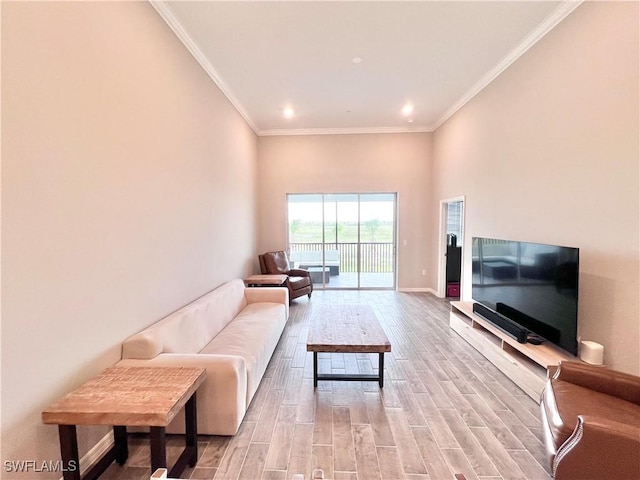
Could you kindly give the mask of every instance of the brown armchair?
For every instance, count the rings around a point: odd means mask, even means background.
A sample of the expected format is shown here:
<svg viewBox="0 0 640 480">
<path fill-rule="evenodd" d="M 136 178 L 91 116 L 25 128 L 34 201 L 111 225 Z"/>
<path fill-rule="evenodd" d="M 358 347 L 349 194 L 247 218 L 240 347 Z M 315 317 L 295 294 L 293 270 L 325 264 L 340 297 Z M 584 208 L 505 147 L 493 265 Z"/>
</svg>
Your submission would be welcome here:
<svg viewBox="0 0 640 480">
<path fill-rule="evenodd" d="M 552 378 L 548 380 L 542 395 L 540 404 L 545 441 L 554 478 L 579 480 L 600 479 L 632 480 L 640 478 L 640 377 L 602 367 L 579 362 L 562 361 Z"/>
<path fill-rule="evenodd" d="M 277 251 L 275 252 L 268 252 L 258 256 L 260 264 L 261 274 L 283 274 L 288 276 L 285 284 L 289 291 L 289 296 L 290 302 L 295 298 L 307 294 L 310 300 L 313 289 L 313 285 L 308 271 L 303 269 L 291 269 L 286 251 Z"/>
</svg>

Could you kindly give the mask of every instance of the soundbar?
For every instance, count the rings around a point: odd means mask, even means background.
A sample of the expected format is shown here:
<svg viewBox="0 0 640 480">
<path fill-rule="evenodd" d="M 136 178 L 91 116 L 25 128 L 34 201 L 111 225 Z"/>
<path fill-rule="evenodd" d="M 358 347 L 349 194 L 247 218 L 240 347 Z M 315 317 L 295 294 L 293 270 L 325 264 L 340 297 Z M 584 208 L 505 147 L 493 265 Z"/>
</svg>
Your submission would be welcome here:
<svg viewBox="0 0 640 480">
<path fill-rule="evenodd" d="M 473 303 L 473 312 L 483 317 L 502 330 L 516 339 L 520 343 L 526 343 L 528 330 L 501 314 L 494 311 L 479 303 Z"/>
</svg>

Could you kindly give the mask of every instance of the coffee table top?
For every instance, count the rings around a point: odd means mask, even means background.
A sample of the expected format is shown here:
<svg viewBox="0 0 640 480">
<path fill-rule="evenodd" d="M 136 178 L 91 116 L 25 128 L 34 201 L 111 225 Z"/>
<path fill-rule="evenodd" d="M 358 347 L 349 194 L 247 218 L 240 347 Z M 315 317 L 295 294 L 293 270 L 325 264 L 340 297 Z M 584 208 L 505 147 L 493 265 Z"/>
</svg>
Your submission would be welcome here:
<svg viewBox="0 0 640 480">
<path fill-rule="evenodd" d="M 77 425 L 167 426 L 203 382 L 206 374 L 203 368 L 172 367 L 110 367 L 48 407 L 42 413 L 42 420 L 44 424 Z"/>
<path fill-rule="evenodd" d="M 333 306 L 325 306 L 319 310 L 318 314 L 313 316 L 311 320 L 311 326 L 307 341 L 307 351 L 321 352 L 366 353 L 382 353 L 391 351 L 391 345 L 384 331 L 380 325 L 372 309 L 365 305 L 337 305 Z"/>
</svg>

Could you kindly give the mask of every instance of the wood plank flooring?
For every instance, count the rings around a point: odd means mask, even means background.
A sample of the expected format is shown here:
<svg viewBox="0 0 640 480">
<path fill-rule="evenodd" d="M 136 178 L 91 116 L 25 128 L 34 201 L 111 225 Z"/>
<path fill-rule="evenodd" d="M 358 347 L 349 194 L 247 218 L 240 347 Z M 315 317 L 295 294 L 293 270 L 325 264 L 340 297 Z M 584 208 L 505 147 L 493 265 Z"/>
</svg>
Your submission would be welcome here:
<svg viewBox="0 0 640 480">
<path fill-rule="evenodd" d="M 233 437 L 199 436 L 199 460 L 196 467 L 185 471 L 183 478 L 207 480 L 239 479 L 260 480 L 290 480 L 296 472 L 310 479 L 314 468 L 323 468 L 326 479 L 372 480 L 376 479 L 449 480 L 456 474 L 464 474 L 468 480 L 549 479 L 538 413 L 538 405 L 448 327 L 449 303 L 430 294 L 383 291 L 316 291 L 309 302 L 305 296 L 294 301 L 286 329 L 237 435 Z M 369 305 L 375 312 L 392 345 L 392 351 L 385 356 L 385 388 L 381 391 L 375 382 L 320 382 L 316 391 L 313 387 L 313 356 L 306 349 L 307 334 L 314 317 L 327 305 L 359 305 Z M 125 466 L 112 465 L 102 477 L 113 480 L 146 480 L 150 476 L 148 441 L 141 433 L 130 439 L 130 458 Z M 377 354 L 319 353 L 319 370 L 323 373 L 377 373 Z M 172 436 L 167 447 L 169 462 L 173 462 L 182 448 L 182 437 Z"/>
</svg>

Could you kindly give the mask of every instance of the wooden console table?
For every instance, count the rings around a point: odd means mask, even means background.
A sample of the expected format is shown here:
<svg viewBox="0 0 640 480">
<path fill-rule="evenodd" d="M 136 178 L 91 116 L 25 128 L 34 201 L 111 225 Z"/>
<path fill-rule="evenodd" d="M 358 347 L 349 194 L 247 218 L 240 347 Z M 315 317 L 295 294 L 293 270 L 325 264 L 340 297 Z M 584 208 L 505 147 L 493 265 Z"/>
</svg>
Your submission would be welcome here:
<svg viewBox="0 0 640 480">
<path fill-rule="evenodd" d="M 197 460 L 197 432 L 196 391 L 205 379 L 205 370 L 201 368 L 161 367 L 111 367 L 101 373 L 44 410 L 42 414 L 43 424 L 58 424 L 64 480 L 96 479 L 114 460 L 122 466 L 128 459 L 127 426 L 150 426 L 151 471 L 166 467 L 166 444 L 165 429 L 184 405 L 185 409 L 186 448 L 169 473 L 170 477 L 178 477 L 188 464 L 193 468 Z M 76 425 L 113 425 L 115 444 L 84 476 L 80 476 L 76 429 Z"/>
<path fill-rule="evenodd" d="M 249 287 L 256 287 L 279 286 L 283 286 L 287 279 L 287 275 L 273 274 L 262 274 L 260 275 L 253 275 L 244 280 L 245 285 Z"/>
</svg>

